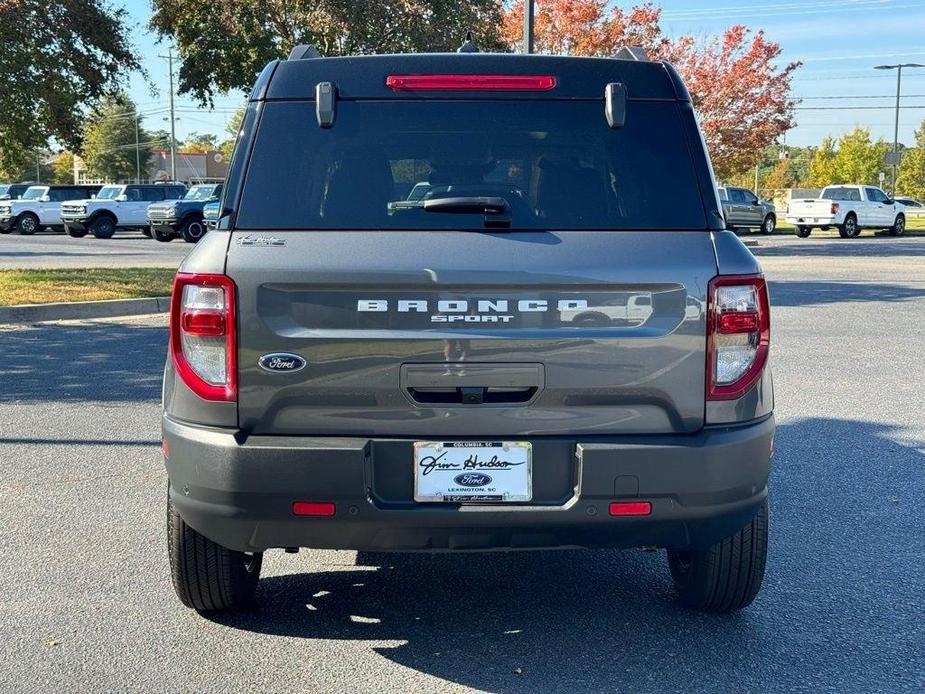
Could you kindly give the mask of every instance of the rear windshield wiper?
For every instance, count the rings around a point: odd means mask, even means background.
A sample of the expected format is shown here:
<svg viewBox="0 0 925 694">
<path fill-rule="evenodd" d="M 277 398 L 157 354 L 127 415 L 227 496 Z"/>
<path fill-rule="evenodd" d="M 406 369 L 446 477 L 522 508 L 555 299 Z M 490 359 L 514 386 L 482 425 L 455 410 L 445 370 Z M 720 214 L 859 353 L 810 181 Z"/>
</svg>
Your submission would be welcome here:
<svg viewBox="0 0 925 694">
<path fill-rule="evenodd" d="M 421 206 L 424 211 L 438 213 L 473 214 L 484 214 L 484 226 L 507 228 L 511 227 L 511 206 L 504 197 L 493 197 L 477 196 L 475 197 L 453 197 L 437 198 L 425 200 Z"/>
</svg>

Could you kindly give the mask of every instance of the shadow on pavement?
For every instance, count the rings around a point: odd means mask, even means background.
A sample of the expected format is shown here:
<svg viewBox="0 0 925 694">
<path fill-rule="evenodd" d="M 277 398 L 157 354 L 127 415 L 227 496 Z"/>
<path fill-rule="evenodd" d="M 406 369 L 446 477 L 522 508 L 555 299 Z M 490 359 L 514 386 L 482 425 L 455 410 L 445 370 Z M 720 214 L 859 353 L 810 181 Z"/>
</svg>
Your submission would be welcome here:
<svg viewBox="0 0 925 694">
<path fill-rule="evenodd" d="M 356 567 L 263 578 L 258 593 L 258 611 L 208 618 L 231 628 L 287 637 L 399 642 L 373 647 L 388 660 L 441 679 L 486 691 L 906 691 L 922 683 L 923 593 L 925 586 L 920 562 L 925 553 L 920 511 L 925 500 L 925 443 L 902 440 L 902 432 L 886 425 L 815 417 L 779 427 L 772 487 L 771 554 L 764 589 L 750 609 L 732 616 L 707 616 L 681 608 L 675 601 L 663 554 L 638 551 L 578 551 L 452 555 L 358 554 Z M 299 648 L 294 641 L 280 641 L 280 648 Z"/>
<path fill-rule="evenodd" d="M 769 281 L 771 307 L 792 306 L 806 306 L 850 302 L 904 302 L 925 297 L 925 285 L 913 286 L 879 283 L 819 281 Z"/>
<path fill-rule="evenodd" d="M 749 247 L 754 256 L 779 256 L 852 257 L 925 256 L 925 240 L 895 239 L 891 237 L 851 239 L 797 239 L 795 236 L 793 242 L 785 242 L 770 244 L 761 244 Z"/>
<path fill-rule="evenodd" d="M 162 374 L 166 355 L 167 327 L 143 325 L 106 323 L 102 324 L 46 324 L 25 328 L 0 331 L 0 402 L 21 401 L 117 401 L 156 401 L 160 399 Z"/>
</svg>

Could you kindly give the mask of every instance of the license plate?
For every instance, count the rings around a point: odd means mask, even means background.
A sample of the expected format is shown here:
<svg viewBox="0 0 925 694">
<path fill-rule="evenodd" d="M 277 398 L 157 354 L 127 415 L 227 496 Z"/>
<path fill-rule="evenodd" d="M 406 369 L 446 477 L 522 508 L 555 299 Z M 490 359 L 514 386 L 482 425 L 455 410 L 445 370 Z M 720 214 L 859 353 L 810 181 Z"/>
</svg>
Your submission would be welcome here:
<svg viewBox="0 0 925 694">
<path fill-rule="evenodd" d="M 528 442 L 414 442 L 414 501 L 419 502 L 444 502 L 481 503 L 530 501 L 532 497 L 532 444 Z"/>
</svg>

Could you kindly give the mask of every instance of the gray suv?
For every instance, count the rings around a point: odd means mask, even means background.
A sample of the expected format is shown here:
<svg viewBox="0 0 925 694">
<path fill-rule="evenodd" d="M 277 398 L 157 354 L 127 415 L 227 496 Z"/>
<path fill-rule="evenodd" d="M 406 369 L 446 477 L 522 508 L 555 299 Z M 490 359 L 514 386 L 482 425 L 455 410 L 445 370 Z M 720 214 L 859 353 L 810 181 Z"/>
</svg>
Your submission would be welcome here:
<svg viewBox="0 0 925 694">
<path fill-rule="evenodd" d="M 767 201 L 758 198 L 752 191 L 743 188 L 729 187 L 718 187 L 718 192 L 729 229 L 745 228 L 756 229 L 765 234 L 773 233 L 776 227 L 776 215 L 774 205 Z"/>
<path fill-rule="evenodd" d="M 174 283 L 163 397 L 163 449 L 169 481 L 167 505 L 170 570 L 181 602 L 202 611 L 242 608 L 254 600 L 264 551 L 302 547 L 378 551 L 451 551 L 654 546 L 664 548 L 680 601 L 699 610 L 725 612 L 748 606 L 761 587 L 768 543 L 768 480 L 774 432 L 768 289 L 757 260 L 726 226 L 688 92 L 671 65 L 637 59 L 628 51 L 613 59 L 466 53 L 319 58 L 302 48 L 263 69 L 250 96 L 225 188 L 220 220 L 182 262 Z"/>
</svg>

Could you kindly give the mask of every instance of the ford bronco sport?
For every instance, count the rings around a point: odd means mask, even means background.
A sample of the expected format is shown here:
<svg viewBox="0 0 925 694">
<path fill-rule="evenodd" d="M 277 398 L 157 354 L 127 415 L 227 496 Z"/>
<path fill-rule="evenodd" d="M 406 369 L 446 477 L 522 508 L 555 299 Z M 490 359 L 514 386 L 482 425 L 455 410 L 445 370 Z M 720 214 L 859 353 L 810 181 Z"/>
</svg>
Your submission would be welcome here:
<svg viewBox="0 0 925 694">
<path fill-rule="evenodd" d="M 163 448 L 169 479 L 167 506 L 171 576 L 181 602 L 202 611 L 241 608 L 254 598 L 264 550 L 307 547 L 377 551 L 451 551 L 569 547 L 664 547 L 681 602 L 704 611 L 723 612 L 748 606 L 761 587 L 767 548 L 767 488 L 774 431 L 768 290 L 756 260 L 725 224 L 709 160 L 688 93 L 672 66 L 623 51 L 614 59 L 464 53 L 323 58 L 302 48 L 264 68 L 250 97 L 223 196 L 218 224 L 184 259 L 174 283 L 163 401 Z"/>
</svg>

